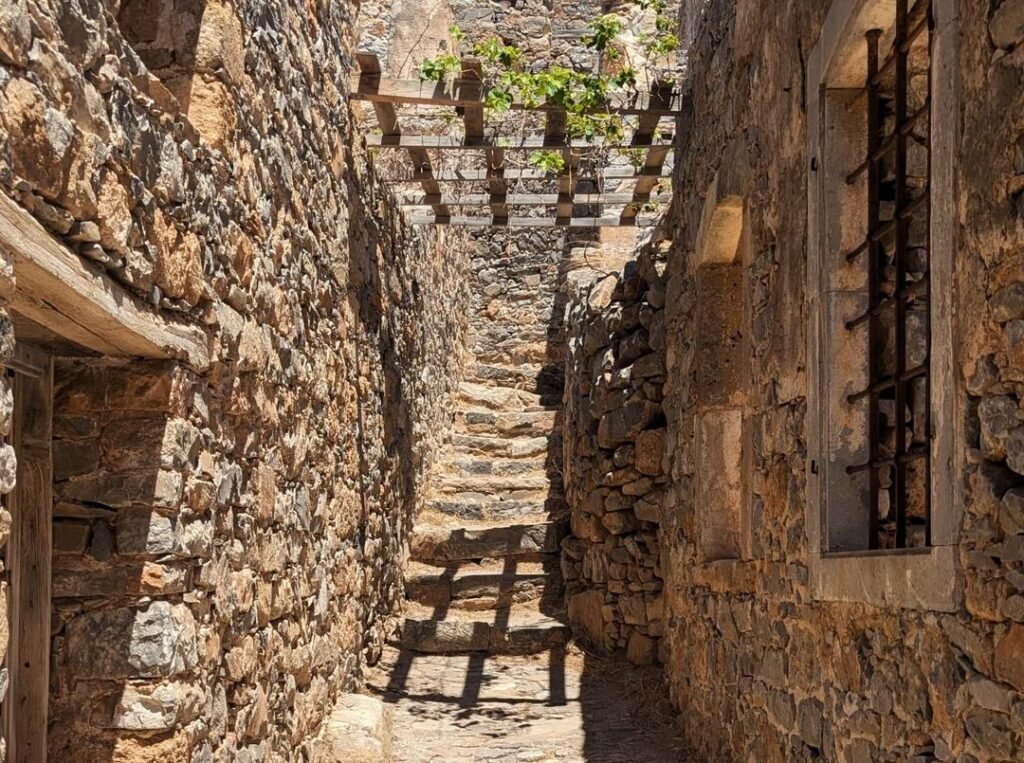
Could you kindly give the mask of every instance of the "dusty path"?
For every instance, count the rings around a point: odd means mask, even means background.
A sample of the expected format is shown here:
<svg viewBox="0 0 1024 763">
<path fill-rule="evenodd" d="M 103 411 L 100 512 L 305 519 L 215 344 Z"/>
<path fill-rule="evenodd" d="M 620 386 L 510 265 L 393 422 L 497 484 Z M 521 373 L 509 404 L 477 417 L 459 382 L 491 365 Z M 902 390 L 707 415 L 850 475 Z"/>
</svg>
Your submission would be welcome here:
<svg viewBox="0 0 1024 763">
<path fill-rule="evenodd" d="M 394 707 L 395 761 L 401 763 L 467 763 L 475 760 L 496 763 L 555 761 L 598 763 L 662 763 L 693 760 L 680 749 L 656 668 L 640 669 L 590 656 L 571 647 L 534 655 L 439 654 L 431 655 L 389 649 L 369 677 L 369 689 Z"/>
</svg>

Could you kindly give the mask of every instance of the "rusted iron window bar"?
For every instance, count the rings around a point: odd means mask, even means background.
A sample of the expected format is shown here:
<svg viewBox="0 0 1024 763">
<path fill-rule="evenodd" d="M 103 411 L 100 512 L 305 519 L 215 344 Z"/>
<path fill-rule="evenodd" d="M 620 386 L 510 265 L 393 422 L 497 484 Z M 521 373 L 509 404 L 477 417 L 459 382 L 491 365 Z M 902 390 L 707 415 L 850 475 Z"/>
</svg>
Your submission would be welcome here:
<svg viewBox="0 0 1024 763">
<path fill-rule="evenodd" d="M 907 463 L 922 461 L 924 483 L 923 496 L 925 545 L 930 545 L 930 441 L 932 430 L 930 403 L 930 267 L 926 267 L 921 280 L 906 285 L 910 249 L 909 233 L 911 223 L 920 216 L 930 220 L 931 124 L 927 119 L 927 137 L 920 137 L 914 129 L 928 118 L 931 102 L 931 34 L 928 43 L 928 92 L 921 106 L 908 116 L 909 56 L 915 41 L 925 29 L 932 30 L 931 0 L 920 0 L 909 10 L 907 0 L 897 0 L 893 49 L 884 62 L 879 62 L 880 29 L 871 30 L 866 33 L 867 57 L 867 157 L 846 179 L 849 184 L 855 183 L 866 171 L 868 231 L 864 242 L 846 255 L 848 263 L 867 253 L 868 307 L 863 314 L 845 323 L 848 331 L 868 322 L 868 388 L 847 397 L 851 404 L 868 398 L 869 460 L 847 468 L 849 475 L 869 472 L 870 508 L 869 549 L 880 547 L 880 469 L 892 468 L 890 513 L 895 517 L 895 548 L 907 548 L 908 504 Z M 924 301 L 925 329 L 925 359 L 920 365 L 907 369 L 907 306 L 916 300 Z M 908 445 L 906 414 L 909 382 L 922 379 L 925 444 Z M 880 316 L 889 309 L 894 310 L 895 372 L 883 373 L 880 361 L 882 342 Z M 911 139 L 927 151 L 927 180 L 914 197 L 908 175 L 908 143 Z M 888 182 L 883 173 L 883 162 L 895 152 L 892 182 L 895 187 L 895 206 L 890 220 L 882 220 L 882 186 Z M 892 395 L 895 448 L 886 448 L 881 439 L 881 395 Z M 890 295 L 882 292 L 882 270 L 889 256 L 895 268 L 895 287 Z M 892 101 L 894 122 L 891 134 L 884 135 L 883 101 Z M 889 71 L 894 69 L 892 94 L 883 92 Z M 892 240 L 892 250 L 887 254 L 883 244 Z"/>
</svg>

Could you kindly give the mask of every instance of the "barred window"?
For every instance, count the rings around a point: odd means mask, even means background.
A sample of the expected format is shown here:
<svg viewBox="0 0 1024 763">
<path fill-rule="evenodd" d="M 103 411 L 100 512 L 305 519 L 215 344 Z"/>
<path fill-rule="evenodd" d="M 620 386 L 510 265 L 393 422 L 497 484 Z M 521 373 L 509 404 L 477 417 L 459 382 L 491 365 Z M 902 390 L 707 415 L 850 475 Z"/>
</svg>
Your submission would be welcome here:
<svg viewBox="0 0 1024 763">
<path fill-rule="evenodd" d="M 808 125 L 808 301 L 811 324 L 808 333 L 808 528 L 811 588 L 816 598 L 950 609 L 961 594 L 956 553 L 960 506 L 955 498 L 960 418 L 956 417 L 952 331 L 953 247 L 955 232 L 954 167 L 958 126 L 957 21 L 955 0 L 845 0 L 832 3 L 807 65 Z"/>
<path fill-rule="evenodd" d="M 863 196 L 866 215 L 863 241 L 845 255 L 848 262 L 860 265 L 867 283 L 866 309 L 844 323 L 866 350 L 867 384 L 848 396 L 848 402 L 860 409 L 867 422 L 867 459 L 846 469 L 851 481 L 865 482 L 869 509 L 866 545 L 870 550 L 929 546 L 931 408 L 929 370 L 930 326 L 929 303 L 929 257 L 931 0 L 896 0 L 889 26 L 868 29 L 863 42 L 867 73 L 861 98 L 866 122 L 865 157 L 845 180 Z"/>
</svg>

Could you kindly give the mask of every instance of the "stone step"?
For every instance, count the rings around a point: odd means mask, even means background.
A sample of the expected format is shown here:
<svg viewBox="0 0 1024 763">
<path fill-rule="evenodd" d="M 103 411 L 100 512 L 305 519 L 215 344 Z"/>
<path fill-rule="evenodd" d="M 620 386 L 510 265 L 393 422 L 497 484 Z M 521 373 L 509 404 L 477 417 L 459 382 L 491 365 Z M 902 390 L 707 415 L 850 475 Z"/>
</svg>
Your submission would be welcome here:
<svg viewBox="0 0 1024 763">
<path fill-rule="evenodd" d="M 555 558 L 545 562 L 521 561 L 511 558 L 501 562 L 489 560 L 480 563 L 472 562 L 441 567 L 412 562 L 405 573 L 405 597 L 425 606 L 472 610 L 491 610 L 527 601 L 534 601 L 543 598 L 555 603 L 560 602 L 563 595 L 559 565 Z"/>
<path fill-rule="evenodd" d="M 564 371 L 561 364 L 525 364 L 517 366 L 483 363 L 478 363 L 468 370 L 468 381 L 478 384 L 509 387 L 542 394 L 554 394 L 561 395 L 564 384 Z"/>
<path fill-rule="evenodd" d="M 457 412 L 454 424 L 456 432 L 467 434 L 480 434 L 529 437 L 544 436 L 561 429 L 561 416 L 559 411 L 551 410 L 529 411 L 505 411 L 468 409 Z"/>
<path fill-rule="evenodd" d="M 570 635 L 561 610 L 538 605 L 536 601 L 488 612 L 487 616 L 463 611 L 448 611 L 442 619 L 435 619 L 432 609 L 409 603 L 402 626 L 401 647 L 418 652 L 437 653 L 485 652 L 493 654 L 528 654 L 542 652 L 565 643 Z"/>
<path fill-rule="evenodd" d="M 451 561 L 513 557 L 534 557 L 538 555 L 557 553 L 564 528 L 561 524 L 550 522 L 534 522 L 501 526 L 480 525 L 476 527 L 449 527 L 433 525 L 422 525 L 413 530 L 411 542 L 411 559 L 418 562 L 441 563 Z"/>
<path fill-rule="evenodd" d="M 460 386 L 460 401 L 468 408 L 514 411 L 539 411 L 559 408 L 561 404 L 561 394 L 549 393 L 541 394 L 508 387 L 462 382 Z"/>
<path fill-rule="evenodd" d="M 458 453 L 486 455 L 507 458 L 526 458 L 546 455 L 557 461 L 561 460 L 562 440 L 560 435 L 555 435 L 527 438 L 489 437 L 484 435 L 454 434 L 451 439 L 452 448 Z"/>
<path fill-rule="evenodd" d="M 558 474 L 550 475 L 544 472 L 511 476 L 491 475 L 458 476 L 454 475 L 440 475 L 434 485 L 438 494 L 469 493 L 479 494 L 483 497 L 505 497 L 516 499 L 546 498 L 553 490 L 561 492 L 561 478 Z"/>
<path fill-rule="evenodd" d="M 428 510 L 449 520 L 501 522 L 505 523 L 514 522 L 522 523 L 539 517 L 541 521 L 553 518 L 559 518 L 567 514 L 567 504 L 563 495 L 559 492 L 554 494 L 540 493 L 529 494 L 520 498 L 510 495 L 486 495 L 478 493 L 457 493 L 438 496 L 428 501 Z"/>
<path fill-rule="evenodd" d="M 449 474 L 466 477 L 473 476 L 491 475 L 505 477 L 521 475 L 527 477 L 549 474 L 559 474 L 559 466 L 545 455 L 514 459 L 474 457 L 467 457 L 451 459 L 444 465 L 444 474 Z"/>
</svg>

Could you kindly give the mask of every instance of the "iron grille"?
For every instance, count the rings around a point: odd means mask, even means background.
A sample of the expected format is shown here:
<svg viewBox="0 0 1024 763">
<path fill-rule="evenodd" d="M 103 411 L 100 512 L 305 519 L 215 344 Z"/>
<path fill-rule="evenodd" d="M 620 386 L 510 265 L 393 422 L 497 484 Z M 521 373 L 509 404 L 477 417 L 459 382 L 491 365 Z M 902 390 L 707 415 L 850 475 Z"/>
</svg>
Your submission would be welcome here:
<svg viewBox="0 0 1024 763">
<path fill-rule="evenodd" d="M 848 397 L 851 404 L 867 400 L 869 460 L 846 469 L 852 476 L 868 472 L 870 487 L 869 548 L 878 549 L 930 546 L 930 442 L 932 428 L 930 398 L 930 276 L 929 259 L 932 1 L 920 0 L 911 8 L 908 0 L 896 0 L 894 25 L 889 32 L 873 28 L 866 34 L 867 62 L 866 100 L 867 122 L 866 159 L 846 178 L 849 185 L 861 182 L 866 172 L 867 234 L 863 243 L 847 254 L 847 262 L 865 261 L 868 301 L 866 311 L 845 325 L 852 332 L 867 324 L 868 387 Z"/>
</svg>

